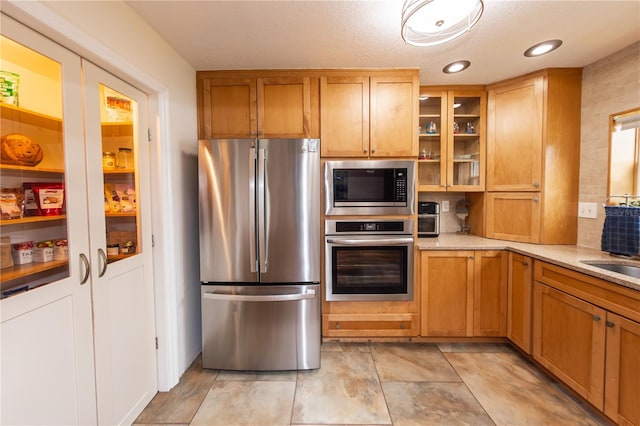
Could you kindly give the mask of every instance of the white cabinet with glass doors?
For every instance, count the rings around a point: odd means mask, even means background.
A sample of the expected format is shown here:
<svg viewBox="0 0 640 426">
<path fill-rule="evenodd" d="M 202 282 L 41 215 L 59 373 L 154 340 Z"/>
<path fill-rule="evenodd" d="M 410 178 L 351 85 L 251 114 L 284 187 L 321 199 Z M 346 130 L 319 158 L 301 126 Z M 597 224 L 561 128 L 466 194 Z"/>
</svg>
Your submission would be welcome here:
<svg viewBox="0 0 640 426">
<path fill-rule="evenodd" d="M 486 114 L 486 95 L 484 90 L 447 90 L 443 88 L 432 88 L 424 86 L 420 89 L 419 108 L 419 129 L 418 191 L 431 192 L 450 191 L 465 192 L 484 191 L 485 182 L 485 133 L 484 126 Z"/>
<path fill-rule="evenodd" d="M 146 134 L 146 95 L 2 14 L 1 59 L 3 100 L 1 104 L 3 153 L 0 169 L 2 192 L 2 261 L 0 276 L 3 297 L 0 302 L 2 359 L 1 424 L 60 424 L 131 423 L 156 392 L 155 351 L 149 208 L 149 187 L 146 150 L 140 149 L 142 136 Z M 103 170 L 103 153 L 116 148 L 127 154 L 127 167 Z M 112 125 L 106 106 L 111 99 L 118 112 L 129 110 Z M 105 200 L 105 188 L 114 191 L 110 206 Z M 109 247 L 117 242 L 119 252 L 109 256 Z M 122 210 L 123 200 L 136 205 Z M 120 212 L 107 211 L 113 208 L 117 200 Z"/>
</svg>

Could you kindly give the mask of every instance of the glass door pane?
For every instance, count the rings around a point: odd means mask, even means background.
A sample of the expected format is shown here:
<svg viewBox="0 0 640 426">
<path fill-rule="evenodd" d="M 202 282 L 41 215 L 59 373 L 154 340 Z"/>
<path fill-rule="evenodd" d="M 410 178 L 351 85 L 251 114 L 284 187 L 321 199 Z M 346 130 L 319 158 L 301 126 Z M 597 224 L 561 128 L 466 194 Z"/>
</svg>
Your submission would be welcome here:
<svg viewBox="0 0 640 426">
<path fill-rule="evenodd" d="M 454 108 L 453 112 L 454 116 L 453 130 L 453 153 L 452 164 L 453 168 L 452 179 L 453 186 L 480 186 L 480 171 L 481 149 L 479 128 L 481 116 L 481 101 L 480 97 L 469 97 L 455 96 L 453 102 Z"/>
<path fill-rule="evenodd" d="M 425 190 L 436 191 L 445 189 L 441 186 L 443 183 L 445 166 L 443 155 L 446 151 L 446 108 L 447 104 L 445 92 L 440 92 L 426 93 L 420 93 L 419 106 L 419 157 L 418 184 L 421 190 Z"/>
<path fill-rule="evenodd" d="M 1 245 L 0 280 L 3 298 L 69 277 L 65 179 L 65 153 L 62 93 L 62 68 L 61 64 L 4 36 L 0 36 L 0 130 L 2 146 L 0 165 L 0 205 L 1 209 L 0 230 Z"/>
<path fill-rule="evenodd" d="M 104 207 L 106 228 L 107 258 L 109 263 L 118 261 L 138 253 L 140 248 L 139 227 L 139 218 L 137 202 L 138 187 L 136 177 L 136 157 L 138 142 L 135 115 L 137 108 L 136 101 L 100 83 L 99 90 L 101 105 L 102 165 L 104 181 L 104 194 L 105 202 Z"/>
</svg>

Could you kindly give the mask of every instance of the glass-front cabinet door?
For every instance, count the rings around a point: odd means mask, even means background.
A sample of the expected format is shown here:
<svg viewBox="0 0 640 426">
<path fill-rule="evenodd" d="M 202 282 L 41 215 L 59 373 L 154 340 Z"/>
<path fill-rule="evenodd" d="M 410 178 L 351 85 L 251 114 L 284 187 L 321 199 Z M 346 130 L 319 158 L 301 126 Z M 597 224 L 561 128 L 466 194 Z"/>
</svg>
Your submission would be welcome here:
<svg viewBox="0 0 640 426">
<path fill-rule="evenodd" d="M 460 191 L 484 191 L 485 146 L 484 125 L 486 114 L 486 96 L 484 91 L 472 92 L 474 91 L 460 92 L 451 91 L 448 98 L 449 105 L 448 109 L 450 113 L 448 122 L 450 135 L 448 154 L 447 181 L 449 190 Z"/>
<path fill-rule="evenodd" d="M 65 178 L 65 139 L 63 131 L 64 118 L 62 108 L 62 65 L 57 62 L 2 35 L 1 40 L 2 61 L 0 67 L 1 156 L 0 171 L 2 180 L 0 189 L 2 262 L 1 276 L 2 296 L 4 298 L 69 276 L 67 217 Z"/>
<path fill-rule="evenodd" d="M 2 293 L 0 304 L 0 345 L 2 349 L 0 407 L 0 424 L 96 424 L 96 408 L 92 319 L 87 208 L 80 57 L 4 15 L 0 15 L 0 131 L 1 145 L 0 168 L 0 233 L 1 241 L 0 282 Z"/>
<path fill-rule="evenodd" d="M 98 424 L 131 424 L 157 391 L 154 301 L 150 209 L 149 153 L 147 107 L 146 94 L 93 64 L 82 59 L 86 124 L 85 129 L 89 217 L 89 232 L 91 237 L 93 315 Z"/>
<path fill-rule="evenodd" d="M 418 129 L 419 143 L 418 172 L 418 185 L 419 191 L 445 191 L 444 180 L 446 176 L 446 155 L 448 135 L 447 128 L 447 91 L 425 91 L 421 90 L 419 101 L 419 125 Z"/>
</svg>

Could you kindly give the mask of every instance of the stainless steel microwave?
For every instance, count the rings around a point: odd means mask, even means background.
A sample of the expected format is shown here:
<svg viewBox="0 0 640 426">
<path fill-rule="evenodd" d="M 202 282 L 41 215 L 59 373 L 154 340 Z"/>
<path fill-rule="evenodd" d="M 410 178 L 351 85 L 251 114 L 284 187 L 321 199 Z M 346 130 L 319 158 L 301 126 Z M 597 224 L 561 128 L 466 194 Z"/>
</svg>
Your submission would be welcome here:
<svg viewBox="0 0 640 426">
<path fill-rule="evenodd" d="M 414 213 L 415 171 L 415 162 L 408 160 L 355 160 L 351 161 L 326 161 L 325 166 L 325 215 L 409 215 Z"/>
</svg>

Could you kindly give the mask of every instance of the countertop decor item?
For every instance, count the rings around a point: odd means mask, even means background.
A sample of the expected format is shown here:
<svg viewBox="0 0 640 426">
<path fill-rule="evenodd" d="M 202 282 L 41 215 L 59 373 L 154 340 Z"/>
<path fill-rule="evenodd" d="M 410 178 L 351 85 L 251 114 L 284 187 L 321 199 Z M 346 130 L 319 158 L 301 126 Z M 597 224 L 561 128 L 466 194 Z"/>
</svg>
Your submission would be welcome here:
<svg viewBox="0 0 640 426">
<path fill-rule="evenodd" d="M 605 210 L 605 219 L 602 236 L 601 245 L 602 250 L 614 254 L 635 257 L 640 255 L 640 207 L 628 206 L 604 206 Z"/>
</svg>

